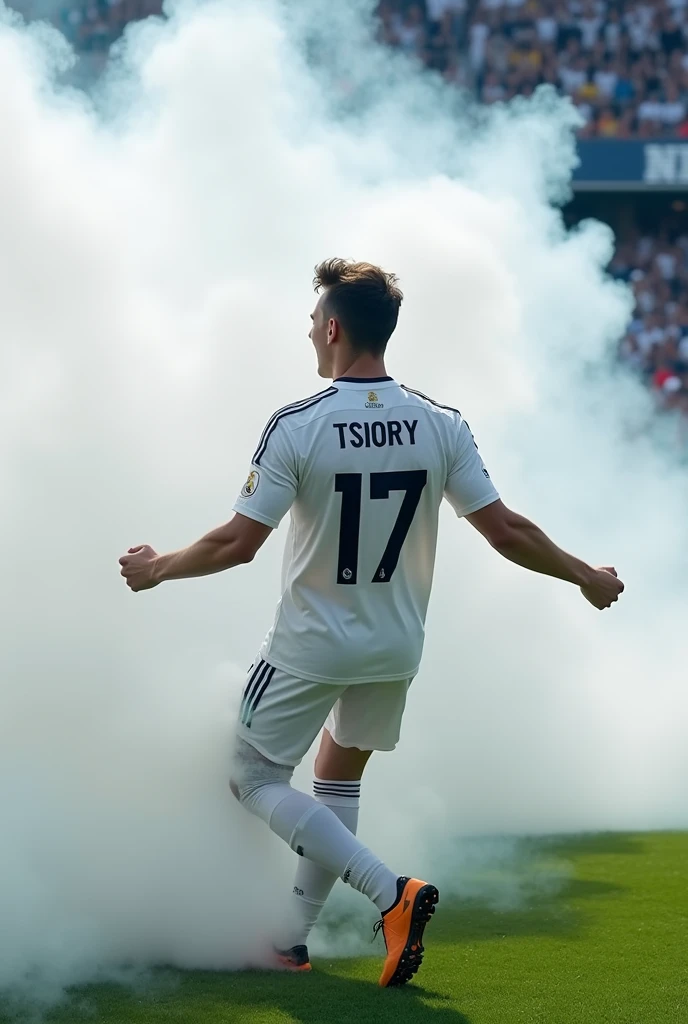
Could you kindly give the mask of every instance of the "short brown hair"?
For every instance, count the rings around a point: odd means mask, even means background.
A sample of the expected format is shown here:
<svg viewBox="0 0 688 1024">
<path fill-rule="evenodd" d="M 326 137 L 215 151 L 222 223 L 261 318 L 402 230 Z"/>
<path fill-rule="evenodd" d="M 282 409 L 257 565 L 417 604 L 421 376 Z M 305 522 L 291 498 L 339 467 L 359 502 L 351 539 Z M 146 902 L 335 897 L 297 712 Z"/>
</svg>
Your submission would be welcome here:
<svg viewBox="0 0 688 1024">
<path fill-rule="evenodd" d="M 353 348 L 376 355 L 384 353 L 388 341 L 396 327 L 403 295 L 398 286 L 398 277 L 370 263 L 333 258 L 320 263 L 315 269 L 314 287 L 316 291 L 327 289 L 326 308 L 341 324 Z"/>
</svg>

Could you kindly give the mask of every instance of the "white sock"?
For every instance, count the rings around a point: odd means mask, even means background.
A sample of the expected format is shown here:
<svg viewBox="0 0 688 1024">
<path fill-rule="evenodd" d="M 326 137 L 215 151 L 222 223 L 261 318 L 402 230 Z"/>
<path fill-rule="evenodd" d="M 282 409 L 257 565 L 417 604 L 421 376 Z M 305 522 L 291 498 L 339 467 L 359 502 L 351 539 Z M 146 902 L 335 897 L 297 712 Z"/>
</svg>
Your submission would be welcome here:
<svg viewBox="0 0 688 1024">
<path fill-rule="evenodd" d="M 335 873 L 302 856 L 298 862 L 293 891 L 289 904 L 289 918 L 281 948 L 288 949 L 296 945 L 306 944 L 310 932 L 315 924 L 338 877 Z M 358 822 L 360 797 L 360 781 L 321 780 L 316 777 L 313 786 L 315 799 L 330 808 L 352 834 L 356 834 Z"/>
<path fill-rule="evenodd" d="M 242 803 L 247 809 L 267 822 L 272 831 L 285 840 L 294 851 L 321 866 L 370 898 L 383 913 L 395 902 L 397 894 L 397 876 L 350 832 L 330 808 L 285 783 L 279 782 L 266 782 L 242 788 Z"/>
</svg>

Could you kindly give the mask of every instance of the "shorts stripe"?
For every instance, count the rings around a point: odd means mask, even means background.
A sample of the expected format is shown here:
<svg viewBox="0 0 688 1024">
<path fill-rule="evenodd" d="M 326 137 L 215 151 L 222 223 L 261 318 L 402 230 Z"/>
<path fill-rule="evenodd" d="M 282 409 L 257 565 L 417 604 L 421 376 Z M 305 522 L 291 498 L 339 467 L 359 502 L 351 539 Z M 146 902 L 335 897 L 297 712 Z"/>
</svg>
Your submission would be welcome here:
<svg viewBox="0 0 688 1024">
<path fill-rule="evenodd" d="M 257 690 L 269 666 L 260 658 L 244 689 L 240 709 L 240 718 L 243 723 L 248 709 L 249 704 Z"/>
<path fill-rule="evenodd" d="M 256 694 L 254 698 L 245 720 L 245 724 L 247 728 L 251 728 L 253 716 L 275 673 L 276 669 L 274 667 L 268 666 L 269 670 L 262 683 L 261 687 Z"/>
</svg>

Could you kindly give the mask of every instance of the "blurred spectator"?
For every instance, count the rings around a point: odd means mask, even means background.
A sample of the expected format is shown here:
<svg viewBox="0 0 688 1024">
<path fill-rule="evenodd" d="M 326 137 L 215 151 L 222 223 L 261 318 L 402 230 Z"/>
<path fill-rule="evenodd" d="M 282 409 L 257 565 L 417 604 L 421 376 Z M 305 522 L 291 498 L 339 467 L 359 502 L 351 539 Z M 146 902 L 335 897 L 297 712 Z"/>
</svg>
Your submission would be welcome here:
<svg viewBox="0 0 688 1024">
<path fill-rule="evenodd" d="M 103 66 L 105 56 L 110 46 L 119 38 L 127 23 L 162 12 L 162 0 L 60 0 L 56 3 L 52 0 L 11 0 L 11 5 L 28 19 L 39 18 L 50 20 L 88 61 L 90 67 L 97 69 Z"/>
</svg>

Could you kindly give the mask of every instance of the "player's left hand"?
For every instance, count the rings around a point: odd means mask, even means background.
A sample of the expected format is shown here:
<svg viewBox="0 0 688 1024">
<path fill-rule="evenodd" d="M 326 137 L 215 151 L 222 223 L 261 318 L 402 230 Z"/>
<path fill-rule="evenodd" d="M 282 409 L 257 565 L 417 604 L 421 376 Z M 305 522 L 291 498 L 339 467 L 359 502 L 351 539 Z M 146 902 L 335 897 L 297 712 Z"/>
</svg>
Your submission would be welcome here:
<svg viewBox="0 0 688 1024">
<path fill-rule="evenodd" d="M 128 549 L 127 553 L 118 560 L 121 567 L 121 574 L 125 579 L 128 586 L 132 591 L 137 592 L 157 586 L 160 580 L 156 578 L 155 571 L 158 555 L 156 551 L 148 545 L 141 545 Z"/>
</svg>

